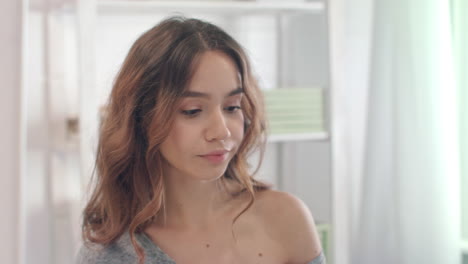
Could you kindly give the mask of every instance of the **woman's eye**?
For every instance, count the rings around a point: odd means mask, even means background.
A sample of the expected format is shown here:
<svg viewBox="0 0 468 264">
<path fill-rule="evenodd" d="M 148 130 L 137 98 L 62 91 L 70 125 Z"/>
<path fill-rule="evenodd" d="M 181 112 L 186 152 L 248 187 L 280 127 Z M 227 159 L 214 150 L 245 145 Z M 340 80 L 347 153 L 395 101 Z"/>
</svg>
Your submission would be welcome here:
<svg viewBox="0 0 468 264">
<path fill-rule="evenodd" d="M 241 109 L 241 107 L 239 106 L 228 106 L 230 107 L 226 107 L 225 110 L 226 110 L 231 113 L 237 112 L 236 111 Z"/>
<path fill-rule="evenodd" d="M 194 116 L 200 112 L 201 112 L 201 109 L 193 109 L 189 110 L 184 110 L 180 111 L 183 112 L 181 113 L 187 116 Z"/>
</svg>

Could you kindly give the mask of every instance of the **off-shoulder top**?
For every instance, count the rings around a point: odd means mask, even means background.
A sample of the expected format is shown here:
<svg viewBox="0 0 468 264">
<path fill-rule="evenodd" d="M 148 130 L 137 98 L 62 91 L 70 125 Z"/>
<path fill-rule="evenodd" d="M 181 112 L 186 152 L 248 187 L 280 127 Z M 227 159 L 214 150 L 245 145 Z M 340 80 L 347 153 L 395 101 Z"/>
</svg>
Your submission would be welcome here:
<svg viewBox="0 0 468 264">
<path fill-rule="evenodd" d="M 125 232 L 122 236 L 113 243 L 105 247 L 101 246 L 91 247 L 82 246 L 76 258 L 75 264 L 124 264 L 137 263 L 137 255 L 131 243 L 129 232 Z M 137 242 L 143 247 L 145 254 L 145 264 L 175 264 L 177 263 L 165 253 L 144 233 L 137 233 L 136 238 Z M 323 253 L 321 253 L 307 264 L 325 264 L 326 262 Z"/>
</svg>

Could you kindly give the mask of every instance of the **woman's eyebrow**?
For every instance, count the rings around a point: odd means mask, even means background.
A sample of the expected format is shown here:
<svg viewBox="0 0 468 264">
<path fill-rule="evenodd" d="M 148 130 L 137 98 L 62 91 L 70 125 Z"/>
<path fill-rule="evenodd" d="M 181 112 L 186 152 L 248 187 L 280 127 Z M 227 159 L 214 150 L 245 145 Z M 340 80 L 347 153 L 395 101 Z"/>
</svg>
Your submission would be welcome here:
<svg viewBox="0 0 468 264">
<path fill-rule="evenodd" d="M 235 89 L 228 93 L 226 97 L 228 97 L 243 93 L 244 92 L 242 87 L 239 87 Z"/>
<path fill-rule="evenodd" d="M 210 98 L 210 94 L 201 92 L 193 91 L 185 91 L 182 95 L 182 97 L 193 97 L 197 98 L 199 97 L 206 98 Z M 226 96 L 227 97 L 233 96 L 244 92 L 242 87 L 239 87 L 229 92 Z"/>
</svg>

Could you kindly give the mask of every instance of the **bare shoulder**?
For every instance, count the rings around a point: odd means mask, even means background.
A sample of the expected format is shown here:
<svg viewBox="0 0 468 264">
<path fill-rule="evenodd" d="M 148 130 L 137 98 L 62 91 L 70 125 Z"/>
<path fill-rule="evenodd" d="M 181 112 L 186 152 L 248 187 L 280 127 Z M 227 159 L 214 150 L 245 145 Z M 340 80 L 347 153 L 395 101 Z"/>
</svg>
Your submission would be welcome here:
<svg viewBox="0 0 468 264">
<path fill-rule="evenodd" d="M 307 263 L 319 255 L 322 250 L 312 214 L 306 204 L 297 197 L 289 193 L 271 190 L 257 192 L 255 204 L 256 215 L 262 219 L 262 223 L 268 228 L 282 245 L 285 250 L 289 260 L 288 263 Z"/>
</svg>

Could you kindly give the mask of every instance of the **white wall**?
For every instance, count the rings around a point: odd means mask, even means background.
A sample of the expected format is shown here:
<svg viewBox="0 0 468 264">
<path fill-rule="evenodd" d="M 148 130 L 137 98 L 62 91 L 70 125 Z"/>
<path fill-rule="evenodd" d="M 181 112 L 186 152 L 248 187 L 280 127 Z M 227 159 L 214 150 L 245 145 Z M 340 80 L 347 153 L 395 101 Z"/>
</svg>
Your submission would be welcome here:
<svg viewBox="0 0 468 264">
<path fill-rule="evenodd" d="M 22 34 L 22 12 L 23 2 L 18 0 L 2 0 L 0 4 L 0 72 L 1 79 L 0 94 L 0 123 L 2 127 L 0 130 L 0 166 L 1 170 L 0 183 L 1 188 L 0 195 L 0 209 L 1 213 L 0 222 L 0 259 L 2 263 L 19 263 L 19 240 L 20 221 L 19 223 L 20 203 L 19 199 L 20 191 L 20 176 L 21 172 L 20 167 L 20 141 L 22 137 L 20 131 L 21 99 L 22 94 L 21 83 L 21 62 L 22 58 L 21 54 Z"/>
</svg>

